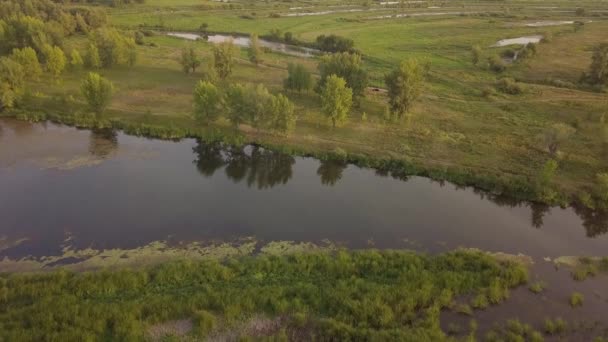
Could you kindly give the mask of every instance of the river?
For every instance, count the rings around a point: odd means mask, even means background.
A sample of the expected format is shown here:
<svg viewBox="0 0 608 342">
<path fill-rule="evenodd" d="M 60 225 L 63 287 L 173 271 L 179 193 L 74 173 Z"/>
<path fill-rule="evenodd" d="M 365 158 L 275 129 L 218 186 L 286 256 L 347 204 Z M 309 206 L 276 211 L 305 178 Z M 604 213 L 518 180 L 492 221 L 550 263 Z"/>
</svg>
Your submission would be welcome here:
<svg viewBox="0 0 608 342">
<path fill-rule="evenodd" d="M 155 241 L 186 242 L 233 241 L 247 236 L 262 241 L 308 241 L 318 243 L 324 240 L 350 247 L 406 248 L 435 252 L 462 246 L 512 253 L 523 253 L 537 258 L 567 255 L 605 255 L 607 243 L 608 215 L 570 208 L 553 208 L 496 197 L 471 188 L 464 188 L 419 177 L 399 179 L 365 168 L 333 162 L 322 162 L 313 158 L 295 157 L 252 146 L 240 148 L 200 143 L 192 139 L 173 142 L 130 136 L 118 132 L 81 130 L 51 123 L 33 124 L 4 118 L 0 124 L 0 257 L 18 258 L 60 255 L 66 246 L 75 249 L 135 248 Z"/>
</svg>

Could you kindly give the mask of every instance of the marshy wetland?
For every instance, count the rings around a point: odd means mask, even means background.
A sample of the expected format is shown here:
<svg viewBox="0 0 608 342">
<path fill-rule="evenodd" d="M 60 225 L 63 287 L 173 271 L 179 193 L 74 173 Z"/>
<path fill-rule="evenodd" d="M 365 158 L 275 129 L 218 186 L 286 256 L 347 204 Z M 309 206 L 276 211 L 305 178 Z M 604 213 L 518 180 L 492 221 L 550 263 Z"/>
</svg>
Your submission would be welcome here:
<svg viewBox="0 0 608 342">
<path fill-rule="evenodd" d="M 198 341 L 282 340 L 286 341 L 608 341 L 608 78 L 599 70 L 608 63 L 608 4 L 604 1 L 323 1 L 211 1 L 199 0 L 27 1 L 8 0 L 0 4 L 0 303 L 0 341 Z"/>
</svg>

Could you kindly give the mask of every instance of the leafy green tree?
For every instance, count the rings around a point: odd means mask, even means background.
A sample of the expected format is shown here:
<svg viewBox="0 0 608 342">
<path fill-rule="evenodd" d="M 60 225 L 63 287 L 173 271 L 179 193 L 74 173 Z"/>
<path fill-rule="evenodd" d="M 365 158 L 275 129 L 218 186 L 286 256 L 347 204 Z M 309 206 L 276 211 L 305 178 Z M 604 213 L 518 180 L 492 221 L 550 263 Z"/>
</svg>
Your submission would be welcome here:
<svg viewBox="0 0 608 342">
<path fill-rule="evenodd" d="M 289 90 L 300 92 L 310 90 L 312 87 L 312 77 L 310 72 L 301 64 L 288 63 L 288 77 L 284 81 L 284 89 Z"/>
<path fill-rule="evenodd" d="M 97 47 L 102 67 L 107 68 L 116 65 L 127 65 L 131 66 L 135 64 L 137 57 L 136 45 L 133 38 L 122 35 L 120 32 L 113 28 L 102 27 L 96 30 L 91 33 L 90 36 L 91 43 Z"/>
<path fill-rule="evenodd" d="M 100 58 L 98 49 L 96 45 L 91 43 L 88 47 L 86 55 L 86 66 L 93 69 L 97 69 L 101 68 L 101 60 Z"/>
<path fill-rule="evenodd" d="M 608 85 L 608 43 L 604 43 L 596 47 L 593 54 L 592 58 L 592 62 L 589 68 L 589 73 L 588 77 L 591 83 L 595 84 L 599 84 Z"/>
<path fill-rule="evenodd" d="M 327 77 L 321 96 L 322 108 L 322 112 L 331 120 L 333 128 L 343 125 L 347 120 L 352 104 L 352 90 L 346 86 L 346 81 L 342 78 L 336 75 L 332 75 Z"/>
<path fill-rule="evenodd" d="M 214 84 L 204 81 L 199 81 L 194 90 L 194 117 L 199 121 L 207 123 L 216 120 L 221 114 L 223 110 L 223 104 L 224 102 L 222 93 Z"/>
<path fill-rule="evenodd" d="M 247 95 L 247 91 L 245 86 L 237 83 L 238 84 L 231 84 L 228 88 L 226 93 L 226 97 L 227 109 L 228 118 L 235 127 L 238 128 L 238 126 L 246 121 L 246 115 L 248 108 Z"/>
<path fill-rule="evenodd" d="M 12 53 L 11 58 L 22 66 L 25 75 L 30 78 L 36 78 L 41 75 L 42 71 L 36 52 L 32 47 L 26 47 L 21 49 L 13 49 Z"/>
<path fill-rule="evenodd" d="M 234 64 L 234 57 L 236 54 L 236 49 L 232 41 L 233 40 L 228 40 L 213 47 L 214 62 L 214 66 L 216 70 L 218 75 L 221 79 L 225 79 L 232 73 L 232 69 Z"/>
<path fill-rule="evenodd" d="M 12 108 L 20 98 L 23 92 L 24 78 L 24 74 L 23 67 L 18 63 L 7 57 L 0 57 L 0 109 L 5 108 Z"/>
<path fill-rule="evenodd" d="M 271 112 L 269 126 L 272 130 L 287 134 L 291 132 L 295 129 L 297 118 L 294 112 L 294 105 L 287 97 L 282 94 L 277 95 L 272 97 L 270 107 L 271 105 Z"/>
<path fill-rule="evenodd" d="M 477 66 L 481 60 L 482 52 L 481 48 L 477 45 L 473 45 L 471 49 L 471 56 L 473 65 Z"/>
<path fill-rule="evenodd" d="M 51 47 L 50 45 L 46 45 L 43 49 L 43 53 L 45 57 L 46 62 L 45 66 L 48 72 L 56 78 L 59 77 L 64 70 L 67 62 L 64 52 L 60 48 L 56 46 Z"/>
<path fill-rule="evenodd" d="M 263 51 L 260 45 L 259 39 L 257 35 L 258 34 L 251 34 L 250 38 L 249 51 L 248 50 L 249 59 L 251 62 L 257 65 L 262 62 L 262 59 Z"/>
<path fill-rule="evenodd" d="M 555 157 L 561 145 L 575 133 L 575 129 L 568 125 L 561 123 L 556 123 L 544 130 L 544 141 L 550 154 Z"/>
<path fill-rule="evenodd" d="M 181 54 L 180 63 L 183 70 L 187 75 L 191 70 L 193 74 L 196 70 L 196 68 L 200 66 L 202 62 L 196 53 L 195 48 L 191 46 L 182 49 Z"/>
<path fill-rule="evenodd" d="M 73 69 L 78 69 L 82 67 L 84 63 L 84 62 L 78 50 L 74 49 L 71 51 L 70 58 L 70 64 Z"/>
<path fill-rule="evenodd" d="M 95 73 L 89 73 L 81 84 L 81 92 L 83 96 L 88 104 L 90 109 L 97 114 L 101 115 L 109 104 L 110 103 L 114 87 L 110 81 Z"/>
<path fill-rule="evenodd" d="M 424 69 L 414 58 L 401 62 L 400 66 L 385 76 L 385 82 L 388 89 L 389 102 L 391 111 L 400 118 L 407 113 L 420 95 L 424 80 Z"/>
<path fill-rule="evenodd" d="M 322 56 L 318 66 L 320 77 L 317 90 L 320 91 L 323 89 L 327 79 L 331 75 L 336 75 L 344 79 L 348 87 L 352 89 L 353 97 L 356 104 L 363 95 L 368 84 L 368 74 L 362 67 L 362 60 L 361 55 L 344 52 Z"/>
</svg>

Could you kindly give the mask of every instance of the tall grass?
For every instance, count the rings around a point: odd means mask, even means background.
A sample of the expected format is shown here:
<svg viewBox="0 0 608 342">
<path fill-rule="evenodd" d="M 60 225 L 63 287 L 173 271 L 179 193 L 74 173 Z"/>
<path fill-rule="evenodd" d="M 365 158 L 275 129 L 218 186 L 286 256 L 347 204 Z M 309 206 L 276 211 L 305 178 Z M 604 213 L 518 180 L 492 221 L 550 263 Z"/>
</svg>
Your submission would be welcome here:
<svg viewBox="0 0 608 342">
<path fill-rule="evenodd" d="M 367 250 L 363 251 L 314 252 L 279 256 L 258 256 L 223 261 L 185 261 L 168 263 L 151 268 L 73 273 L 61 270 L 43 274 L 7 274 L 0 276 L 0 340 L 12 341 L 75 340 L 141 340 L 151 325 L 177 319 L 191 319 L 195 327 L 190 333 L 202 336 L 227 329 L 254 316 L 287 317 L 283 327 L 291 330 L 306 326 L 305 334 L 323 336 L 329 340 L 442 340 L 445 336 L 439 325 L 439 314 L 442 308 L 449 307 L 456 296 L 486 292 L 495 304 L 502 300 L 504 292 L 527 281 L 527 269 L 520 264 L 499 261 L 481 252 L 457 251 L 435 256 L 420 255 L 412 252 Z M 497 289 L 500 295 L 493 297 Z"/>
</svg>

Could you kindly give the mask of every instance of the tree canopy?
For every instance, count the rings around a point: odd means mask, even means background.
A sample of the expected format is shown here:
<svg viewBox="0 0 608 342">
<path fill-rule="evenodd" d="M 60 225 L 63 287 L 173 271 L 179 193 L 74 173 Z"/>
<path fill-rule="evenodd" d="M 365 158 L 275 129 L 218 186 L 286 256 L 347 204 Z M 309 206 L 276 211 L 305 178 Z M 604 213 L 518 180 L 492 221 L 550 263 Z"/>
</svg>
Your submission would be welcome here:
<svg viewBox="0 0 608 342">
<path fill-rule="evenodd" d="M 424 79 L 424 71 L 421 65 L 415 59 L 412 59 L 401 62 L 400 66 L 385 76 L 385 82 L 388 89 L 389 101 L 390 108 L 393 114 L 401 117 L 410 110 L 412 105 L 420 94 Z"/>
<path fill-rule="evenodd" d="M 347 120 L 352 103 L 352 90 L 346 86 L 346 81 L 338 76 L 336 75 L 332 75 L 327 78 L 321 94 L 322 106 L 322 112 L 330 119 L 333 127 L 338 127 L 343 125 Z"/>
<path fill-rule="evenodd" d="M 313 83 L 311 73 L 301 64 L 288 63 L 288 77 L 284 81 L 284 88 L 287 90 L 291 90 L 299 92 L 310 90 L 312 87 L 312 81 Z"/>
<path fill-rule="evenodd" d="M 347 86 L 352 89 L 352 96 L 356 103 L 359 98 L 363 97 L 366 88 L 368 84 L 368 74 L 363 68 L 361 55 L 348 53 L 344 52 L 345 53 L 338 53 L 322 56 L 318 68 L 320 74 L 320 78 L 317 90 L 319 91 L 324 88 L 327 78 L 331 75 L 336 75 L 345 80 Z"/>
<path fill-rule="evenodd" d="M 232 72 L 234 64 L 234 57 L 237 51 L 232 41 L 233 40 L 229 40 L 216 45 L 213 48 L 214 62 L 214 66 L 217 72 L 218 76 L 223 79 L 227 78 Z"/>
<path fill-rule="evenodd" d="M 88 104 L 90 109 L 98 115 L 102 114 L 111 101 L 111 97 L 114 89 L 112 83 L 98 74 L 96 73 L 89 73 L 81 84 L 81 92 L 83 96 Z"/>
<path fill-rule="evenodd" d="M 194 117 L 199 121 L 207 123 L 217 119 L 222 114 L 223 108 L 223 95 L 219 89 L 212 83 L 205 81 L 199 81 L 195 87 L 193 96 L 194 98 Z"/>
</svg>

